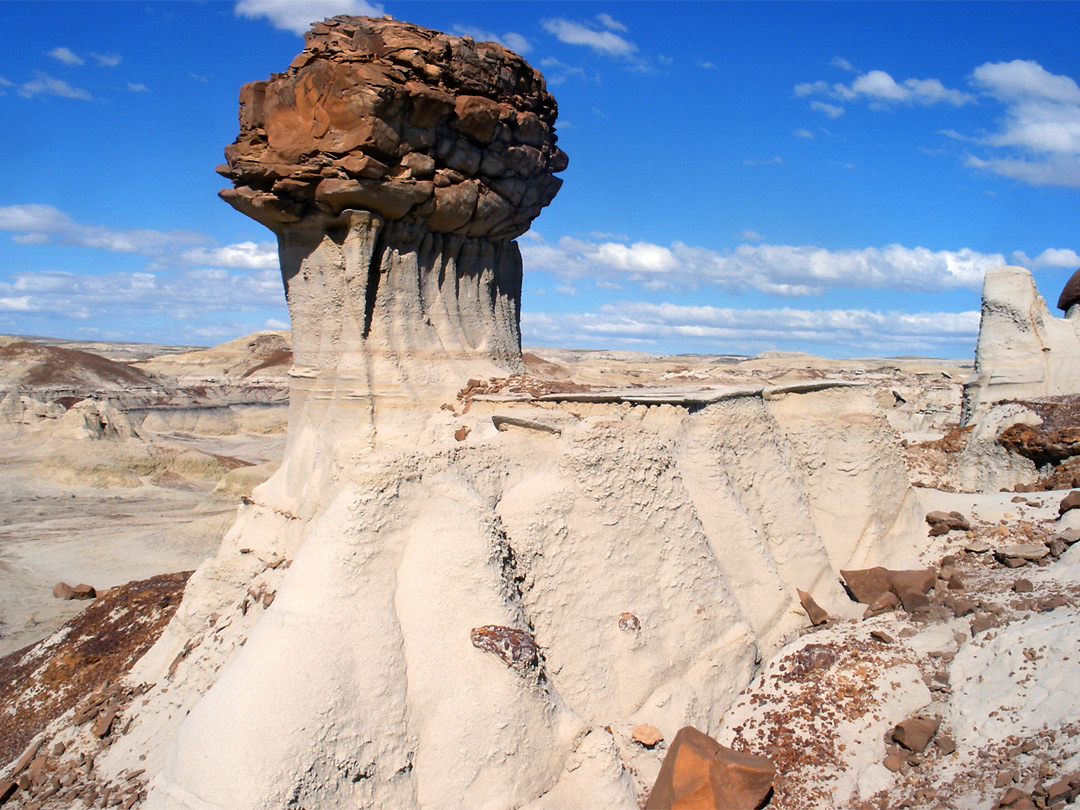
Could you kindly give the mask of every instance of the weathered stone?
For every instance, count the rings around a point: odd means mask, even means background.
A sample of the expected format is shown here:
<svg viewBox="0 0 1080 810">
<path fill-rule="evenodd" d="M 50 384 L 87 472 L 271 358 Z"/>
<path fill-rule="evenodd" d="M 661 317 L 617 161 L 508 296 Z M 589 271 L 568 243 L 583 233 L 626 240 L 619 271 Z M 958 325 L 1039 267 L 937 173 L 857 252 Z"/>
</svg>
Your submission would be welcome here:
<svg viewBox="0 0 1080 810">
<path fill-rule="evenodd" d="M 961 530 L 965 531 L 970 529 L 970 524 L 967 518 L 960 513 L 955 511 L 948 512 L 938 511 L 932 511 L 926 515 L 926 522 L 932 527 L 944 525 L 947 531 L 956 530 Z"/>
<path fill-rule="evenodd" d="M 523 630 L 503 626 L 489 625 L 473 629 L 470 634 L 473 645 L 479 649 L 493 654 L 501 659 L 509 666 L 522 674 L 529 674 L 538 670 L 540 663 L 539 651 L 531 634 Z"/>
<path fill-rule="evenodd" d="M 1050 554 L 1049 549 L 1041 543 L 1028 543 L 1026 544 L 1015 544 L 1006 546 L 996 550 L 995 555 L 1001 562 L 1006 563 L 1011 560 L 1034 561 L 1040 560 Z"/>
<path fill-rule="evenodd" d="M 647 748 L 653 748 L 664 739 L 662 733 L 654 726 L 650 724 L 638 724 L 632 730 L 632 735 L 635 741 Z"/>
<path fill-rule="evenodd" d="M 1080 507 L 1080 490 L 1073 490 L 1062 499 L 1059 505 L 1059 514 L 1063 514 L 1067 512 Z"/>
<path fill-rule="evenodd" d="M 640 621 L 633 613 L 627 612 L 621 613 L 618 621 L 618 625 L 621 630 L 628 632 L 637 632 L 640 628 Z"/>
<path fill-rule="evenodd" d="M 892 733 L 892 739 L 897 743 L 910 751 L 917 753 L 922 753 L 936 733 L 940 725 L 940 719 L 923 716 L 916 716 L 905 720 L 896 725 Z"/>
<path fill-rule="evenodd" d="M 840 573 L 849 591 L 857 602 L 870 605 L 884 593 L 891 589 L 887 570 L 878 566 L 874 568 L 854 570 L 841 570 Z"/>
<path fill-rule="evenodd" d="M 942 734 L 936 736 L 934 742 L 943 755 L 947 755 L 952 754 L 956 749 L 956 744 L 954 738 L 949 735 Z"/>
<path fill-rule="evenodd" d="M 54 597 L 64 600 L 70 600 L 74 598 L 74 590 L 71 586 L 64 582 L 59 582 L 54 587 L 52 592 Z"/>
<path fill-rule="evenodd" d="M 1019 578 L 1013 583 L 1012 590 L 1016 593 L 1032 593 L 1034 589 L 1033 583 L 1029 580 L 1025 578 Z"/>
<path fill-rule="evenodd" d="M 902 593 L 900 598 L 904 608 L 909 613 L 913 613 L 918 609 L 929 607 L 930 601 L 926 594 L 919 590 L 909 589 Z"/>
<path fill-rule="evenodd" d="M 775 766 L 769 758 L 736 751 L 722 746 L 709 736 L 691 727 L 685 727 L 678 732 L 670 745 L 646 806 L 647 810 L 680 810 L 684 808 L 723 808 L 727 810 L 756 810 L 770 793 L 775 775 Z"/>
<path fill-rule="evenodd" d="M 550 174 L 567 168 L 566 154 L 557 147 L 554 130 L 557 108 L 540 75 L 517 55 L 494 43 L 476 44 L 395 20 L 339 17 L 313 28 L 304 50 L 283 73 L 243 86 L 240 95 L 240 135 L 226 150 L 227 163 L 218 169 L 237 187 L 222 194 L 224 200 L 276 231 L 288 224 L 354 209 L 368 210 L 390 219 L 435 217 L 427 226 L 435 232 L 459 231 L 503 240 L 520 235 L 559 189 Z M 471 180 L 477 184 L 450 206 L 424 207 L 416 189 L 320 184 L 321 180 L 393 183 L 434 176 L 439 187 Z M 512 195 L 500 194 L 494 184 L 511 172 L 525 184 Z M 449 183 L 439 170 L 454 170 L 460 178 Z M 477 212 L 476 199 L 488 200 Z M 474 211 L 481 222 L 469 223 Z"/>
<path fill-rule="evenodd" d="M 900 599 L 893 592 L 889 591 L 879 595 L 868 607 L 864 614 L 864 619 L 894 610 L 901 605 Z"/>
<path fill-rule="evenodd" d="M 796 589 L 801 603 L 811 622 L 815 627 L 824 623 L 830 618 L 828 612 L 818 605 L 810 594 L 800 589 Z"/>
</svg>

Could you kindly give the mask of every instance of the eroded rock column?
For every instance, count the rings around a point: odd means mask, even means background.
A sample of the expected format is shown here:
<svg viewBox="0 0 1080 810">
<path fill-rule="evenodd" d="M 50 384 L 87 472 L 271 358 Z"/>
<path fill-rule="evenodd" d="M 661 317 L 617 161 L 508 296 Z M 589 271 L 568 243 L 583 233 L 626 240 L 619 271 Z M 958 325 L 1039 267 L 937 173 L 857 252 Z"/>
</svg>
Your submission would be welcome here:
<svg viewBox="0 0 1080 810">
<path fill-rule="evenodd" d="M 447 397 L 469 377 L 521 371 L 519 317 L 522 263 L 515 241 L 557 193 L 568 158 L 556 145 L 554 129 L 557 107 L 540 74 L 517 55 L 496 44 L 455 37 L 393 20 L 340 16 L 312 26 L 304 50 L 283 73 L 244 86 L 240 95 L 240 135 L 226 150 L 227 164 L 218 168 L 235 186 L 220 192 L 223 200 L 275 231 L 292 323 L 295 358 L 291 436 L 301 434 L 306 419 L 319 428 L 340 403 L 350 402 L 350 436 L 373 445 L 394 433 L 380 413 L 414 411 L 417 403 Z"/>
</svg>

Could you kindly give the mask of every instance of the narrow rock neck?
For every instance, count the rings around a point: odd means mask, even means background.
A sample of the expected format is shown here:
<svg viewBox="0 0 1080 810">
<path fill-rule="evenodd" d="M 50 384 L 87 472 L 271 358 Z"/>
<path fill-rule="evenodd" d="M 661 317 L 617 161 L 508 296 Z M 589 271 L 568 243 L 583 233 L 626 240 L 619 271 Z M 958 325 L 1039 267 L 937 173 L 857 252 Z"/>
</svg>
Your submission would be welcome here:
<svg viewBox="0 0 1080 810">
<path fill-rule="evenodd" d="M 353 412 L 364 411 L 372 445 L 381 426 L 380 413 L 393 412 L 398 422 L 411 410 L 426 414 L 431 406 L 450 401 L 471 376 L 502 376 L 522 370 L 519 324 L 522 265 L 516 242 L 431 233 L 421 224 L 383 218 L 370 212 L 353 210 L 342 217 L 342 226 L 329 229 L 301 222 L 278 230 L 280 261 L 292 323 L 294 360 L 292 389 L 292 417 L 320 402 L 322 411 L 331 404 L 348 401 Z"/>
</svg>

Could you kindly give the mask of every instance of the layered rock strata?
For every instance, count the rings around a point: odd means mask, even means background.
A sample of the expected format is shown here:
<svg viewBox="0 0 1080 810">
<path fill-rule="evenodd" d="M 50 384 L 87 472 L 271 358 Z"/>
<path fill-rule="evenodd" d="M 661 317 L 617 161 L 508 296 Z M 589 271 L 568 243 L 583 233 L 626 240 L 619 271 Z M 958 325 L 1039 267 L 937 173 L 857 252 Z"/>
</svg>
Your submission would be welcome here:
<svg viewBox="0 0 1080 810">
<path fill-rule="evenodd" d="M 984 280 L 981 317 L 974 374 L 964 385 L 961 424 L 971 424 L 993 404 L 1005 400 L 1021 400 L 1080 393 L 1080 309 L 1072 305 L 1071 279 L 1059 303 L 1069 307 L 1064 319 L 1053 317 L 1028 270 L 1018 267 L 1000 267 L 988 272 Z"/>
</svg>

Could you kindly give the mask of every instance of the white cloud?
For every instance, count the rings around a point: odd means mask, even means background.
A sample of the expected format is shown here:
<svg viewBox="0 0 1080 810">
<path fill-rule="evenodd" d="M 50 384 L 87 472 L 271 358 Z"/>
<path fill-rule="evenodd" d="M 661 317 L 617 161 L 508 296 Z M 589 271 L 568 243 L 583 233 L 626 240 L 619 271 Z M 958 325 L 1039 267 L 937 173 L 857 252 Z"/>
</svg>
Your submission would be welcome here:
<svg viewBox="0 0 1080 810">
<path fill-rule="evenodd" d="M 603 26 L 609 30 L 624 33 L 628 31 L 628 28 L 620 22 L 614 19 L 611 15 L 604 13 L 596 14 L 596 19 Z"/>
<path fill-rule="evenodd" d="M 582 68 L 568 65 L 555 58 L 549 57 L 540 60 L 540 66 L 544 68 L 546 81 L 549 86 L 557 86 L 563 83 L 570 77 L 575 77 L 583 79 L 587 78 L 586 71 Z"/>
<path fill-rule="evenodd" d="M 836 100 L 854 101 L 860 97 L 888 105 L 893 103 L 916 104 L 928 106 L 944 102 L 958 107 L 976 100 L 970 93 L 947 88 L 937 79 L 908 79 L 898 82 L 887 72 L 880 70 L 873 70 L 858 75 L 849 86 L 842 84 L 830 85 L 823 81 L 796 84 L 794 90 L 796 96 L 825 95 Z"/>
<path fill-rule="evenodd" d="M 122 57 L 117 54 L 100 54 L 95 52 L 91 52 L 90 56 L 94 59 L 99 66 L 106 67 L 116 67 L 121 63 Z"/>
<path fill-rule="evenodd" d="M 203 244 L 211 240 L 203 234 L 186 231 L 172 231 L 166 232 L 144 229 L 115 229 L 104 226 L 79 224 L 53 206 L 36 204 L 0 206 L 0 230 L 15 233 L 13 239 L 20 244 L 60 244 L 95 248 L 115 252 L 136 254 L 151 257 L 164 256 L 169 250 Z"/>
<path fill-rule="evenodd" d="M 0 301 L 8 302 L 0 310 L 31 312 L 56 318 L 101 319 L 115 320 L 119 312 L 127 319 L 148 315 L 199 320 L 209 313 L 280 308 L 284 306 L 284 294 L 279 272 L 275 270 L 230 272 L 195 268 L 164 273 L 130 272 L 99 275 L 46 272 L 15 274 L 10 282 L 0 280 Z"/>
<path fill-rule="evenodd" d="M 73 66 L 84 65 L 86 61 L 68 48 L 63 46 L 58 46 L 46 54 L 56 59 L 66 65 Z"/>
<path fill-rule="evenodd" d="M 542 26 L 563 43 L 586 46 L 599 53 L 611 56 L 629 56 L 636 52 L 637 46 L 610 30 L 597 30 L 584 24 L 570 21 L 563 18 L 542 19 Z"/>
<path fill-rule="evenodd" d="M 456 25 L 453 28 L 455 34 L 470 37 L 479 42 L 490 41 L 495 42 L 519 54 L 525 54 L 532 50 L 532 46 L 524 36 L 514 32 L 508 32 L 501 35 L 472 26 Z"/>
<path fill-rule="evenodd" d="M 40 71 L 35 71 L 35 78 L 21 86 L 18 91 L 20 95 L 28 98 L 38 94 L 85 100 L 92 100 L 92 95 L 84 89 L 74 87 L 62 80 L 56 79 Z"/>
<path fill-rule="evenodd" d="M 1070 77 L 1052 74 L 1034 61 L 1014 60 L 1010 62 L 984 63 L 972 72 L 972 83 L 996 98 L 1006 101 L 1025 101 L 1037 98 L 1045 101 L 1068 104 L 1080 104 L 1080 86 Z"/>
<path fill-rule="evenodd" d="M 140 93 L 144 93 L 149 92 L 149 88 L 145 84 L 139 83 L 135 83 L 127 82 L 127 89 L 132 92 Z"/>
<path fill-rule="evenodd" d="M 22 296 L 20 297 L 0 297 L 0 311 L 7 312 L 25 312 L 34 311 L 34 307 L 31 303 L 30 296 Z"/>
<path fill-rule="evenodd" d="M 843 107 L 819 101 L 812 101 L 810 104 L 810 109 L 821 113 L 833 119 L 840 117 L 845 111 Z"/>
<path fill-rule="evenodd" d="M 1073 249 L 1052 249 L 1048 248 L 1033 260 L 1032 264 L 1037 267 L 1075 268 L 1080 266 L 1080 256 Z"/>
<path fill-rule="evenodd" d="M 746 310 L 635 301 L 622 301 L 602 306 L 599 311 L 580 314 L 522 313 L 523 342 L 557 343 L 562 346 L 636 347 L 662 351 L 671 345 L 709 352 L 753 354 L 768 349 L 785 348 L 828 347 L 847 355 L 890 355 L 924 353 L 951 353 L 955 356 L 965 356 L 971 352 L 979 329 L 978 311 L 905 313 L 891 311 L 853 310 L 810 310 L 786 308 Z"/>
<path fill-rule="evenodd" d="M 180 257 L 183 262 L 194 265 L 207 265 L 219 267 L 254 269 L 275 269 L 279 268 L 277 246 L 271 242 L 258 243 L 248 241 L 217 248 L 196 248 L 183 252 Z"/>
<path fill-rule="evenodd" d="M 363 16 L 380 16 L 385 12 L 380 4 L 367 2 L 367 0 L 238 0 L 234 12 L 239 16 L 254 19 L 265 17 L 274 27 L 301 35 L 307 32 L 312 22 L 319 21 L 328 17 L 344 14 Z"/>
<path fill-rule="evenodd" d="M 752 290 L 788 297 L 819 295 L 830 289 L 885 289 L 931 293 L 960 287 L 978 292 L 987 269 L 1007 264 L 1002 254 L 985 254 L 966 248 L 955 251 L 933 251 L 922 247 L 908 248 L 900 245 L 836 251 L 810 246 L 740 244 L 734 251 L 721 252 L 677 242 L 668 247 L 640 241 L 629 245 L 564 237 L 554 244 L 538 239 L 520 247 L 527 271 L 545 271 L 567 280 L 583 279 L 639 283 L 650 289 L 693 289 L 712 284 L 730 293 Z"/>
</svg>

